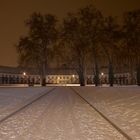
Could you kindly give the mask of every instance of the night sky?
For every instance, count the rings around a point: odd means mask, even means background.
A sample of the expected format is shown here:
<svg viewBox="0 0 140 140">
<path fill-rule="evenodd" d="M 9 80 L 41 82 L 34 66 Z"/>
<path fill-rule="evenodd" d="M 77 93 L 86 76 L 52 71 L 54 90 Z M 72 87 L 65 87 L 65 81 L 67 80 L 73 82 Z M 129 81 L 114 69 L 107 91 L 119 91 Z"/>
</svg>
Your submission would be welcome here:
<svg viewBox="0 0 140 140">
<path fill-rule="evenodd" d="M 14 47 L 14 44 L 16 44 L 20 36 L 25 34 L 27 30 L 27 28 L 25 28 L 24 21 L 35 11 L 43 13 L 48 13 L 55 14 L 58 18 L 62 19 L 66 14 L 67 12 L 74 11 L 79 8 L 84 6 L 92 2 L 99 10 L 101 10 L 104 15 L 114 15 L 120 17 L 124 11 L 126 11 L 140 8 L 140 0 L 2 0 L 0 4 L 0 65 L 11 66 L 17 66 L 17 56 L 16 51 Z"/>
</svg>

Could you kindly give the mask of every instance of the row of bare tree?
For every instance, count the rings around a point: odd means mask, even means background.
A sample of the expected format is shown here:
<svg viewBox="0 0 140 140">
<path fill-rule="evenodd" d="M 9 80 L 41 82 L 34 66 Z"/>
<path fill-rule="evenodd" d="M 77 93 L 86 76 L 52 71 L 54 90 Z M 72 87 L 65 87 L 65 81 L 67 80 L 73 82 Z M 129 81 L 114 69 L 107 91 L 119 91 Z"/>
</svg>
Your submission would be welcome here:
<svg viewBox="0 0 140 140">
<path fill-rule="evenodd" d="M 19 54 L 19 64 L 23 66 L 27 66 L 37 68 L 39 69 L 42 79 L 42 85 L 45 85 L 45 78 L 48 66 L 48 63 L 51 63 L 52 57 L 56 61 L 61 58 L 61 63 L 66 64 L 70 67 L 74 68 L 79 76 L 80 85 L 82 86 L 86 85 L 86 75 L 89 68 L 93 69 L 94 78 L 94 82 L 97 87 L 99 85 L 99 81 L 100 67 L 103 65 L 108 65 L 108 70 L 109 80 L 110 86 L 113 86 L 114 78 L 114 72 L 118 72 L 122 70 L 129 72 L 133 77 L 136 72 L 137 76 L 137 84 L 140 85 L 140 9 L 128 12 L 124 14 L 122 21 L 118 22 L 116 17 L 108 16 L 110 17 L 104 17 L 101 12 L 92 5 L 80 9 L 75 13 L 68 13 L 62 22 L 58 22 L 57 18 L 54 16 L 49 14 L 43 15 L 39 13 L 33 13 L 30 17 L 25 23 L 29 29 L 27 36 L 21 37 L 19 41 L 16 46 Z"/>
</svg>

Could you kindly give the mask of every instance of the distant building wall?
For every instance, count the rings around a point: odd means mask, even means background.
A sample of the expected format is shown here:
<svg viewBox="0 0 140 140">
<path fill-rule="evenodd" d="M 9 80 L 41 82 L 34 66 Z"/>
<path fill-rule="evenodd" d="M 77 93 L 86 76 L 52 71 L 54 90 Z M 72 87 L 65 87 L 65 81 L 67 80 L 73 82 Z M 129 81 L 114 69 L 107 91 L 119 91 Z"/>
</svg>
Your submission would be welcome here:
<svg viewBox="0 0 140 140">
<path fill-rule="evenodd" d="M 0 73 L 0 84 L 27 84 L 31 83 L 36 84 L 40 84 L 40 76 L 38 75 L 28 75 L 18 74 Z"/>
<path fill-rule="evenodd" d="M 24 69 L 15 68 L 5 67 L 1 67 L 0 65 L 0 84 L 36 84 L 40 84 L 40 77 L 38 73 L 33 74 L 33 72 L 29 71 L 27 71 L 25 75 L 23 74 L 24 70 Z M 58 69 L 54 68 L 56 69 L 50 69 L 47 71 L 46 82 L 48 84 L 78 84 L 79 82 L 79 78 L 74 69 Z M 136 84 L 136 73 L 132 79 L 131 75 L 128 73 L 115 73 L 114 76 L 114 84 L 121 85 Z M 100 84 L 107 84 L 109 83 L 108 78 L 108 74 L 104 73 L 101 73 L 100 76 Z M 87 84 L 94 84 L 94 75 L 90 74 L 88 74 L 87 77 Z"/>
</svg>

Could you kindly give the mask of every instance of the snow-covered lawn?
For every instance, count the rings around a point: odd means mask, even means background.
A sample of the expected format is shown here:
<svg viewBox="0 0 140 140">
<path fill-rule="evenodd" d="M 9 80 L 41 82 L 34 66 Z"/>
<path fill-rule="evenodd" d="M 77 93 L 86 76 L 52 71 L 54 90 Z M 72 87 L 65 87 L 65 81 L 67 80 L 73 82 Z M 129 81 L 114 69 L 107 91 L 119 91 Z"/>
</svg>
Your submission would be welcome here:
<svg viewBox="0 0 140 140">
<path fill-rule="evenodd" d="M 26 108 L 17 114 L 0 124 L 0 140 L 127 140 L 105 120 L 95 111 L 77 95 L 69 88 L 62 87 L 58 87 L 58 88 L 54 90 L 49 94 L 43 98 L 32 104 L 30 107 Z"/>
<path fill-rule="evenodd" d="M 73 87 L 79 94 L 87 100 L 99 110 L 113 122 L 135 140 L 140 140 L 140 87 L 113 87 L 115 88 L 102 87 L 98 88 L 94 87 Z"/>
<path fill-rule="evenodd" d="M 127 140 L 120 133 L 103 118 L 92 108 L 77 95 L 73 91 L 70 87 L 57 87 L 57 88 L 39 100 L 35 102 L 28 107 L 23 109 L 23 110 L 9 118 L 0 124 L 0 140 Z M 71 87 L 74 89 L 83 97 L 87 100 L 102 112 L 106 116 L 120 128 L 124 131 L 134 140 L 140 140 L 140 87 L 121 87 L 123 88 L 116 87 L 112 88 L 106 87 Z M 0 118 L 10 113 L 24 104 L 30 101 L 41 94 L 46 92 L 52 89 L 54 87 L 38 88 L 30 87 L 28 88 L 0 88 Z"/>
<path fill-rule="evenodd" d="M 17 110 L 17 108 L 19 108 L 25 104 L 29 102 L 38 95 L 40 95 L 42 93 L 46 92 L 52 88 L 46 87 L 48 88 L 44 87 L 45 88 L 35 87 L 36 88 L 32 87 L 21 87 L 17 88 L 15 87 L 9 88 L 11 87 L 7 88 L 1 87 L 0 90 L 0 120 L 15 110 Z"/>
</svg>

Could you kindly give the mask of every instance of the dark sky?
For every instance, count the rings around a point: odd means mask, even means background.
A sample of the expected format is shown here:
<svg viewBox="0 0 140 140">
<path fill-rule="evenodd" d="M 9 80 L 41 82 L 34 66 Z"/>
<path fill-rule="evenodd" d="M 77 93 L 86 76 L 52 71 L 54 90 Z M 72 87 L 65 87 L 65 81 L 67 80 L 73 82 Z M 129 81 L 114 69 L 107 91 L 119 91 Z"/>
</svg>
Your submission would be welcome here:
<svg viewBox="0 0 140 140">
<path fill-rule="evenodd" d="M 18 40 L 20 36 L 25 34 L 27 29 L 25 27 L 24 23 L 25 19 L 27 19 L 31 13 L 35 11 L 43 13 L 50 13 L 54 14 L 58 16 L 58 18 L 61 18 L 65 16 L 67 12 L 74 11 L 76 11 L 76 9 L 84 6 L 91 2 L 106 15 L 110 15 L 121 16 L 124 11 L 126 11 L 140 8 L 140 0 L 2 0 L 0 4 L 0 65 L 11 66 L 17 66 L 17 55 L 14 46 Z"/>
</svg>

